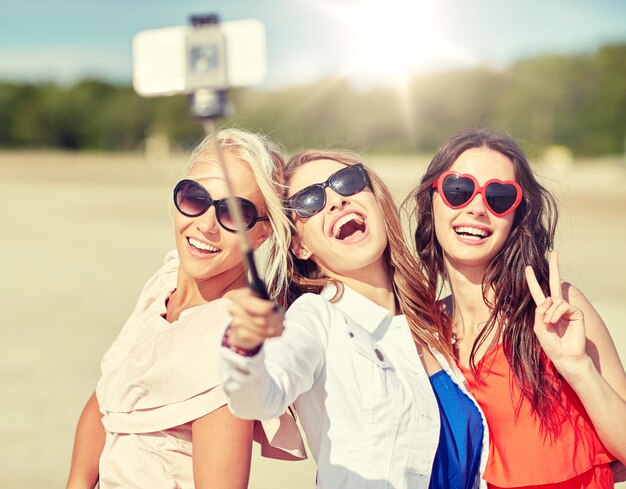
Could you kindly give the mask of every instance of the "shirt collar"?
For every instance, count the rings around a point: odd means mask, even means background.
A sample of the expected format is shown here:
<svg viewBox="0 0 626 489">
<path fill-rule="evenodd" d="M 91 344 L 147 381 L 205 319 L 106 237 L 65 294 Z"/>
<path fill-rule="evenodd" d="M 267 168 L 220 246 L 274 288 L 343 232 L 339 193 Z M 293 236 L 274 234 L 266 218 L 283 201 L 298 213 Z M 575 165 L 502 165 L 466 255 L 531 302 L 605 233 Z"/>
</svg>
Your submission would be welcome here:
<svg viewBox="0 0 626 489">
<path fill-rule="evenodd" d="M 344 290 L 341 298 L 334 303 L 338 308 L 370 333 L 371 335 L 386 318 L 392 319 L 400 316 L 392 316 L 389 311 L 385 308 L 368 299 L 353 289 L 342 283 Z M 337 291 L 337 286 L 331 282 L 326 285 L 320 294 L 330 301 L 335 295 Z"/>
</svg>

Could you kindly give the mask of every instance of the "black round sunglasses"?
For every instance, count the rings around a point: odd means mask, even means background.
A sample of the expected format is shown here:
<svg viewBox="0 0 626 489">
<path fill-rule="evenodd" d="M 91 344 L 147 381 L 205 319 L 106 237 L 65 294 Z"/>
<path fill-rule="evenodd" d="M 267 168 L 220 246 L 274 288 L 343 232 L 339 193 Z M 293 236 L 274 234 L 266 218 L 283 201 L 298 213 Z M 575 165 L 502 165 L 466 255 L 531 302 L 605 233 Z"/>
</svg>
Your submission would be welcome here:
<svg viewBox="0 0 626 489">
<path fill-rule="evenodd" d="M 186 179 L 179 182 L 175 187 L 173 193 L 174 203 L 178 211 L 182 214 L 188 217 L 197 217 L 205 213 L 211 206 L 215 207 L 216 218 L 221 227 L 228 231 L 234 233 L 238 231 L 235 222 L 228 208 L 227 199 L 212 199 L 210 195 L 206 189 L 196 181 Z M 269 217 L 263 216 L 258 216 L 258 212 L 256 206 L 249 200 L 239 197 L 235 197 L 240 205 L 244 226 L 244 230 L 249 230 L 259 221 L 269 221 Z"/>
</svg>

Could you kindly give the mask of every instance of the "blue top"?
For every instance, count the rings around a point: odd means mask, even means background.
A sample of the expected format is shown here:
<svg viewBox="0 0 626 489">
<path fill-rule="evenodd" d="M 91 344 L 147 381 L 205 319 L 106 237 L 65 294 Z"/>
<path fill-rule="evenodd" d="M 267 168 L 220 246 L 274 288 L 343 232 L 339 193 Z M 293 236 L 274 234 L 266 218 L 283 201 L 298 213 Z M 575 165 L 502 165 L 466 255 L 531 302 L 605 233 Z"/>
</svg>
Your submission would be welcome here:
<svg viewBox="0 0 626 489">
<path fill-rule="evenodd" d="M 474 482 L 479 468 L 483 436 L 483 428 L 481 416 L 476 406 L 470 399 L 451 379 L 445 371 L 442 370 L 430 376 L 430 381 L 438 403 L 440 412 L 441 424 L 439 443 L 434 459 L 429 489 L 470 489 L 474 486 Z"/>
</svg>

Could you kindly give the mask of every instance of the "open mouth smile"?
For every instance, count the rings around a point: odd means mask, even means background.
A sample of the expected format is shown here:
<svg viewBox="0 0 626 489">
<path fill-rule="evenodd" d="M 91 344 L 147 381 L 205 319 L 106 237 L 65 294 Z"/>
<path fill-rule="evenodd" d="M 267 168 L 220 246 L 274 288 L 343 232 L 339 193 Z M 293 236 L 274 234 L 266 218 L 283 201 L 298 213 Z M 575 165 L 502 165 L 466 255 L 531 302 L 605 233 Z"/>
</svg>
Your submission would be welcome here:
<svg viewBox="0 0 626 489">
<path fill-rule="evenodd" d="M 207 255 L 212 254 L 218 253 L 222 250 L 206 243 L 191 237 L 186 237 L 191 249 L 195 252 L 199 254 Z"/>
<path fill-rule="evenodd" d="M 491 236 L 492 232 L 486 229 L 472 226 L 454 226 L 453 229 L 457 235 L 465 239 L 475 241 L 480 241 L 485 239 Z"/>
<path fill-rule="evenodd" d="M 366 221 L 366 217 L 356 212 L 351 212 L 342 216 L 334 222 L 331 228 L 330 235 L 334 238 L 343 241 L 350 242 L 359 240 L 365 235 L 367 228 Z"/>
</svg>

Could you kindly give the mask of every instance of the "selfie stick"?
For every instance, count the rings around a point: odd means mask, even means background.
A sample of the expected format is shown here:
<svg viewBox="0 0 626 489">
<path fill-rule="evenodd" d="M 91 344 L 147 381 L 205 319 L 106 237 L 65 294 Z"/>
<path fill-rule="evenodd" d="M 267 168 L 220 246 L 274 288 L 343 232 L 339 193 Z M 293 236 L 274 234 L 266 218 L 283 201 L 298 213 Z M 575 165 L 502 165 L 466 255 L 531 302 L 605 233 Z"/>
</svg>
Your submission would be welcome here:
<svg viewBox="0 0 626 489">
<path fill-rule="evenodd" d="M 266 300 L 270 300 L 266 285 L 259 275 L 254 259 L 254 253 L 246 232 L 241 208 L 235 194 L 227 165 L 224 159 L 222 148 L 217 135 L 217 129 L 216 118 L 224 116 L 226 112 L 226 90 L 198 89 L 190 95 L 190 109 L 193 116 L 203 121 L 203 126 L 206 134 L 211 134 L 214 140 L 217 157 L 222 170 L 229 197 L 226 201 L 229 211 L 234 221 L 237 234 L 239 238 L 241 251 L 244 257 L 244 262 L 247 274 L 249 288 L 259 297 Z M 209 24 L 215 24 L 219 23 L 217 15 L 212 14 L 205 16 L 192 16 L 191 21 L 193 28 Z"/>
</svg>

